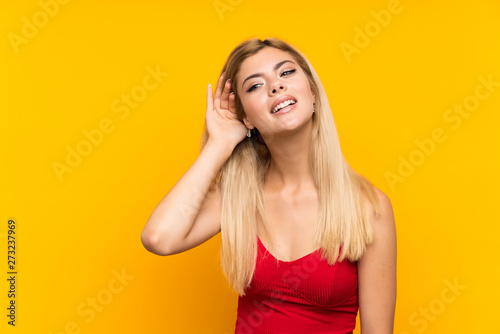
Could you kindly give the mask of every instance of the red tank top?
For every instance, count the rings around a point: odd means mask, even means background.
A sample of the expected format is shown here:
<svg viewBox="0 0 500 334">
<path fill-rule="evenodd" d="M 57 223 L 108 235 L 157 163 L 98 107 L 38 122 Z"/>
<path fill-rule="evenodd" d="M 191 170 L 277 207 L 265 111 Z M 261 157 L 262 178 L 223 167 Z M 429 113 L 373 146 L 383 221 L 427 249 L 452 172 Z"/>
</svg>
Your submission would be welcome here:
<svg viewBox="0 0 500 334">
<path fill-rule="evenodd" d="M 321 260 L 320 249 L 293 261 L 278 261 L 265 247 L 257 237 L 258 249 L 257 261 L 254 276 L 249 287 L 245 291 L 247 295 L 238 297 L 237 319 L 234 334 L 324 333 L 333 334 L 343 334 L 352 333 L 355 327 L 358 308 L 357 281 L 357 262 L 351 262 L 346 259 L 329 266 L 326 260 Z"/>
</svg>

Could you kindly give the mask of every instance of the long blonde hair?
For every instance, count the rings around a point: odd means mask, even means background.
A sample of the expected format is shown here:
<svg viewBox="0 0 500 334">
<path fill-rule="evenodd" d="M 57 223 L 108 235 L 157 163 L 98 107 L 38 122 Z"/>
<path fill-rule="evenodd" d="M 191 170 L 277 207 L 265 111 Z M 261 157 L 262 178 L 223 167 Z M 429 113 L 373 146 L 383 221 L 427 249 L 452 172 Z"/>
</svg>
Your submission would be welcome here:
<svg viewBox="0 0 500 334">
<path fill-rule="evenodd" d="M 316 111 L 313 115 L 313 123 L 310 160 L 315 183 L 319 191 L 320 206 L 318 219 L 315 230 L 316 249 L 321 248 L 321 256 L 327 260 L 329 265 L 334 265 L 338 257 L 341 262 L 345 257 L 350 261 L 358 261 L 374 238 L 366 207 L 366 200 L 371 201 L 377 216 L 380 211 L 380 204 L 373 185 L 369 180 L 352 169 L 343 156 L 329 103 L 323 86 L 313 67 L 304 55 L 291 45 L 277 38 L 268 38 L 264 40 L 253 38 L 241 43 L 231 52 L 221 72 L 225 72 L 223 82 L 231 77 L 232 83 L 231 91 L 236 93 L 236 111 L 238 119 L 243 120 L 244 110 L 236 90 L 236 76 L 243 61 L 266 47 L 273 47 L 289 53 L 300 66 L 308 78 L 311 88 L 316 97 Z M 233 289 L 241 296 L 245 295 L 245 290 L 250 284 L 254 274 L 257 252 L 257 215 L 261 216 L 265 229 L 273 240 L 262 190 L 271 157 L 268 149 L 257 128 L 255 136 L 247 137 L 237 144 L 229 158 L 223 166 L 214 181 L 211 188 L 218 187 L 222 196 L 221 217 L 221 243 L 220 254 L 222 271 Z M 208 140 L 208 134 L 205 123 L 201 143 L 202 150 Z"/>
</svg>

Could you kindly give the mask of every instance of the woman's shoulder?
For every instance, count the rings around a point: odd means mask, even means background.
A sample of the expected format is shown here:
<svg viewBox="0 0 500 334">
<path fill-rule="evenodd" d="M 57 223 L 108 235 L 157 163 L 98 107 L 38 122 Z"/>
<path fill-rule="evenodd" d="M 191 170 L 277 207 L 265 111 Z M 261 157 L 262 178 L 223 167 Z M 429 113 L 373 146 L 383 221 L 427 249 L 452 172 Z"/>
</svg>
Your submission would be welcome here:
<svg viewBox="0 0 500 334">
<path fill-rule="evenodd" d="M 393 211 L 392 204 L 388 195 L 378 188 L 373 186 L 378 202 L 378 206 L 374 206 L 373 202 L 367 199 L 366 202 L 366 206 L 369 220 L 375 228 L 386 228 L 391 227 L 394 223 L 394 215 Z"/>
</svg>

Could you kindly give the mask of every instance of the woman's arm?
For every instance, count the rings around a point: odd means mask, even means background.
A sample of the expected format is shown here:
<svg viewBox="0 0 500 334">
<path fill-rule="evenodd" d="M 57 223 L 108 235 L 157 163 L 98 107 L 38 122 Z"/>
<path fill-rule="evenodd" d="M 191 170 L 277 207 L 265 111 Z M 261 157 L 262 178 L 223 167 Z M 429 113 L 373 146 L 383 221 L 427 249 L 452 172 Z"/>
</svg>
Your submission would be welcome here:
<svg viewBox="0 0 500 334">
<path fill-rule="evenodd" d="M 141 240 L 146 250 L 159 255 L 172 255 L 195 247 L 217 234 L 220 230 L 220 195 L 215 190 L 209 191 L 210 186 L 221 168 L 230 155 L 232 151 L 225 147 L 209 141 L 193 164 L 181 178 L 164 197 L 151 214 L 141 234 Z"/>
<path fill-rule="evenodd" d="M 146 249 L 158 255 L 172 255 L 193 248 L 212 237 L 220 231 L 221 210 L 220 206 L 221 196 L 217 190 L 209 191 L 211 185 L 220 170 L 236 146 L 246 135 L 246 126 L 237 118 L 235 106 L 235 94 L 230 94 L 231 82 L 223 82 L 223 74 L 219 79 L 214 99 L 212 95 L 212 89 L 210 84 L 207 88 L 207 109 L 205 117 L 209 139 L 197 159 L 182 177 L 166 195 L 157 206 L 149 218 L 141 234 L 141 241 Z"/>
<path fill-rule="evenodd" d="M 369 206 L 370 218 L 373 227 L 375 239 L 373 243 L 368 246 L 366 252 L 358 262 L 358 294 L 361 334 L 392 334 L 393 332 L 397 289 L 396 280 L 396 265 L 397 261 L 396 250 L 396 232 L 394 216 L 392 206 L 388 197 L 379 189 L 375 188 L 381 202 L 381 214 L 376 218 L 372 206 Z"/>
</svg>

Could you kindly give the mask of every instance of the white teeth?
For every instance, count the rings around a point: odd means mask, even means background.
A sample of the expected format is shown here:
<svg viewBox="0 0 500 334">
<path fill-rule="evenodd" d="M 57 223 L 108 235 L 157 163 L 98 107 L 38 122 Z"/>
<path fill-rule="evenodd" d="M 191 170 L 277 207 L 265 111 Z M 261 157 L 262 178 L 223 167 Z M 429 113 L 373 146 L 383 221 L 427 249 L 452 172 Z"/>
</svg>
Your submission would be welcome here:
<svg viewBox="0 0 500 334">
<path fill-rule="evenodd" d="M 289 105 L 290 104 L 295 104 L 295 101 L 293 100 L 288 100 L 286 101 L 285 101 L 276 106 L 273 110 L 272 113 L 276 113 L 278 110 L 283 108 Z"/>
</svg>

